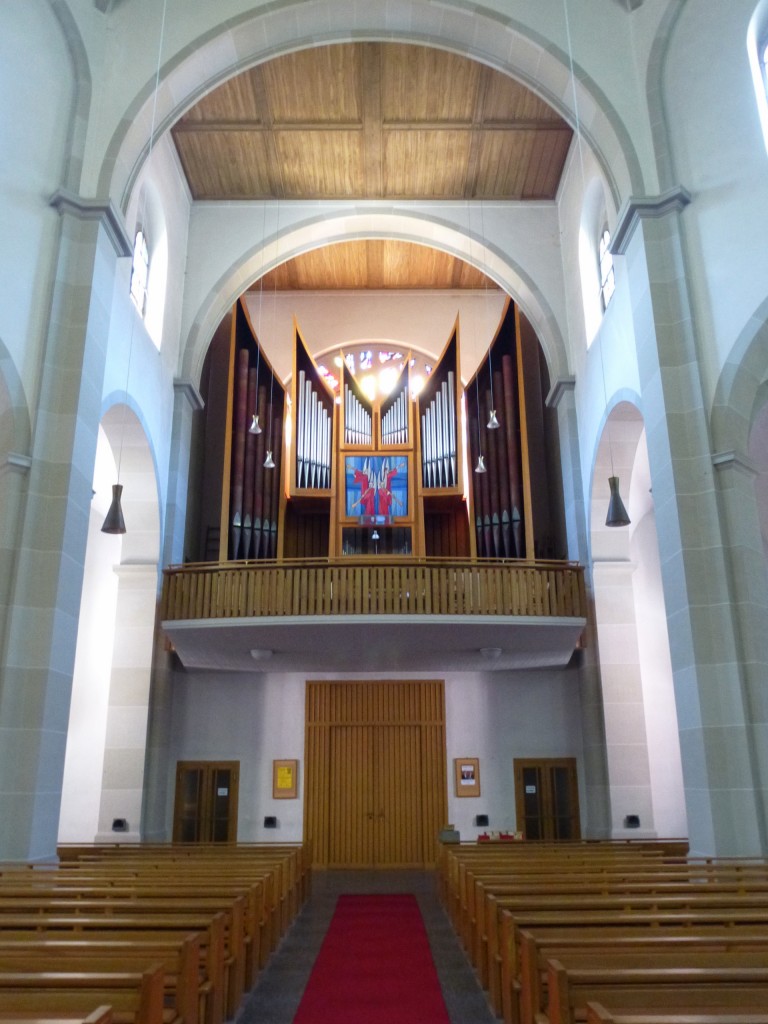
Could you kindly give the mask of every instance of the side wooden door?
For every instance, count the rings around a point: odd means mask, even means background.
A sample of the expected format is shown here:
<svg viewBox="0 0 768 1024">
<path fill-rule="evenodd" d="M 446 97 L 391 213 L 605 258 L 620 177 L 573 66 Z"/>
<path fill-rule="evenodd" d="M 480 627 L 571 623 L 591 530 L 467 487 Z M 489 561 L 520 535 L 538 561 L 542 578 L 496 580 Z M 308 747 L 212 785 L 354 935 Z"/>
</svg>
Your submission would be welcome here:
<svg viewBox="0 0 768 1024">
<path fill-rule="evenodd" d="M 173 842 L 235 842 L 237 838 L 237 826 L 239 779 L 239 762 L 177 762 L 174 813 Z"/>
<path fill-rule="evenodd" d="M 518 830 L 523 832 L 525 839 L 551 841 L 580 839 L 580 824 L 576 767 L 576 758 L 530 760 L 515 759 L 514 766 L 516 817 Z"/>
</svg>

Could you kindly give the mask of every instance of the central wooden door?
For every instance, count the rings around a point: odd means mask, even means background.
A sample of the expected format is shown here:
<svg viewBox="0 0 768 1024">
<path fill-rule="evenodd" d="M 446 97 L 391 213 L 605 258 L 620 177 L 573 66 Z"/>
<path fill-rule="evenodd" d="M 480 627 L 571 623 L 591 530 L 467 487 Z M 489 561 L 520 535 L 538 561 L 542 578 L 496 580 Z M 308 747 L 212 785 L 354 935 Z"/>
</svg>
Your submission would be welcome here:
<svg viewBox="0 0 768 1024">
<path fill-rule="evenodd" d="M 444 695 L 442 682 L 370 682 L 362 683 L 307 683 L 307 727 L 305 831 L 317 867 L 427 866 L 434 864 L 437 836 L 447 817 L 447 795 L 445 761 Z"/>
</svg>

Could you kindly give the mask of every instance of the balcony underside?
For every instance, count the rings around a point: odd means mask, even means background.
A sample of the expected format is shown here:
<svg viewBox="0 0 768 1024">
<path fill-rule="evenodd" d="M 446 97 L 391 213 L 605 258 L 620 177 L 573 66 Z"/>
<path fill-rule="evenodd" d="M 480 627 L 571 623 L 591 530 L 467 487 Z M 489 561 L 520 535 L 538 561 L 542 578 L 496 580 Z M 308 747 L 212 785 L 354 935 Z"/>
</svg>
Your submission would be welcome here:
<svg viewBox="0 0 768 1024">
<path fill-rule="evenodd" d="M 162 607 L 162 627 L 183 664 L 190 669 L 285 672 L 383 672 L 497 670 L 565 666 L 569 661 L 586 624 L 582 568 L 572 563 L 496 562 L 463 560 L 343 561 L 203 564 L 166 569 Z"/>
<path fill-rule="evenodd" d="M 542 668 L 567 665 L 586 623 L 582 618 L 471 616 L 439 616 L 363 615 L 347 616 L 286 617 L 165 621 L 162 626 L 183 664 L 190 669 L 222 670 L 248 672 L 352 672 L 465 671 Z"/>
</svg>

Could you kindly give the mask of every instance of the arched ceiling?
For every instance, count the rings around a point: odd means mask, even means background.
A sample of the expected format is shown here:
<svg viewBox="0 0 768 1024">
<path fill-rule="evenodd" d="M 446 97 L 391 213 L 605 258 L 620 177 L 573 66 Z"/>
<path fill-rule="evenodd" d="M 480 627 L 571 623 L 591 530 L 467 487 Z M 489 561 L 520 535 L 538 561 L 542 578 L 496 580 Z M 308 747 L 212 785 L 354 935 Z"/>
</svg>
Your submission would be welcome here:
<svg viewBox="0 0 768 1024">
<path fill-rule="evenodd" d="M 557 112 L 528 88 L 485 65 L 443 50 L 399 43 L 362 42 L 318 47 L 288 54 L 252 68 L 225 82 L 186 112 L 171 131 L 193 198 L 200 200 L 280 200 L 401 199 L 458 201 L 539 200 L 555 199 L 573 132 Z M 475 288 L 488 286 L 485 276 L 460 260 L 424 246 L 392 241 L 371 241 L 338 245 L 306 254 L 278 269 L 269 283 L 283 289 L 306 288 Z"/>
</svg>

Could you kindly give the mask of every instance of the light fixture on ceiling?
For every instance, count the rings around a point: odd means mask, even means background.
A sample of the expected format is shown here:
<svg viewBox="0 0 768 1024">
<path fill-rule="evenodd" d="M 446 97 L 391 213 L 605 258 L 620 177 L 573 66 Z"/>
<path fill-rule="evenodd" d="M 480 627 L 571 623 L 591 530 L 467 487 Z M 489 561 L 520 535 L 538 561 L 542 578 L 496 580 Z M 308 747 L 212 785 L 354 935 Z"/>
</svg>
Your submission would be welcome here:
<svg viewBox="0 0 768 1024">
<path fill-rule="evenodd" d="M 117 468 L 117 483 L 112 485 L 112 500 L 100 532 L 112 535 L 121 535 L 127 532 L 121 503 L 123 486 L 120 482 L 123 443 L 125 434 L 132 352 L 134 336 L 135 317 L 136 313 L 132 311 L 126 374 L 125 399 L 123 410 Z M 148 152 L 145 166 L 149 167 L 153 149 L 161 66 L 167 7 L 167 0 L 163 4 L 159 39 Z M 141 194 L 141 207 L 138 218 L 139 226 L 144 230 L 145 226 L 147 195 L 144 188 Z"/>
<path fill-rule="evenodd" d="M 502 655 L 502 649 L 499 647 L 481 647 L 479 652 L 483 658 L 489 661 L 497 660 Z"/>
</svg>

